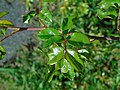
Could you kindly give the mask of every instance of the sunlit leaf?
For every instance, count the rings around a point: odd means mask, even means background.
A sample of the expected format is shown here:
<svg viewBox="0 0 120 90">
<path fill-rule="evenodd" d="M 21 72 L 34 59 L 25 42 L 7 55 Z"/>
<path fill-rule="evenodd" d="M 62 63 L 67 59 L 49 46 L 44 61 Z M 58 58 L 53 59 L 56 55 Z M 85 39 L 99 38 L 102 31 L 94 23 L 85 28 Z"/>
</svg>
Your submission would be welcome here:
<svg viewBox="0 0 120 90">
<path fill-rule="evenodd" d="M 63 58 L 63 54 L 64 54 L 62 50 L 61 52 L 60 52 L 53 58 L 47 63 L 51 65 L 58 63 L 57 62 Z"/>
<path fill-rule="evenodd" d="M 79 57 L 78 53 L 73 50 L 70 50 L 69 48 L 68 52 L 74 57 L 77 62 L 79 62 L 83 67 L 83 62 Z"/>
<path fill-rule="evenodd" d="M 23 22 L 25 23 L 29 23 L 30 20 L 37 14 L 36 11 L 32 11 L 27 14 L 23 16 Z"/>
<path fill-rule="evenodd" d="M 52 47 L 52 52 L 48 54 L 50 60 L 51 60 L 57 55 L 64 50 L 63 49 L 62 47 L 54 47 L 53 49 Z"/>
<path fill-rule="evenodd" d="M 2 49 L 4 48 L 0 46 L 0 60 L 1 60 L 5 57 L 6 53 L 4 49 Z"/>
<path fill-rule="evenodd" d="M 67 52 L 66 51 L 66 55 L 64 56 L 66 56 L 66 60 L 70 63 L 71 67 L 72 65 L 73 67 L 76 71 L 80 73 L 82 70 L 82 65 L 76 60 L 75 59 L 72 55 Z"/>
<path fill-rule="evenodd" d="M 51 28 L 47 28 L 43 30 L 38 33 L 38 36 L 39 38 L 45 40 L 43 39 L 48 39 L 52 36 L 56 35 L 60 35 L 59 34 L 58 30 Z"/>
<path fill-rule="evenodd" d="M 67 73 L 69 69 L 69 64 L 66 59 L 63 59 L 63 64 L 61 68 L 61 72 L 63 73 Z"/>
<path fill-rule="evenodd" d="M 86 44 L 90 44 L 89 38 L 85 35 L 84 34 L 75 32 L 75 33 L 72 34 L 70 39 L 69 40 L 69 41 L 73 42 L 73 45 L 75 41 L 76 42 Z"/>
<path fill-rule="evenodd" d="M 90 53 L 85 49 L 81 49 L 77 51 L 80 53 Z"/>
<path fill-rule="evenodd" d="M 0 26 L 5 27 L 9 27 L 14 26 L 12 22 L 8 20 L 0 20 Z"/>
<path fill-rule="evenodd" d="M 0 18 L 1 18 L 9 13 L 7 12 L 0 12 Z"/>
</svg>

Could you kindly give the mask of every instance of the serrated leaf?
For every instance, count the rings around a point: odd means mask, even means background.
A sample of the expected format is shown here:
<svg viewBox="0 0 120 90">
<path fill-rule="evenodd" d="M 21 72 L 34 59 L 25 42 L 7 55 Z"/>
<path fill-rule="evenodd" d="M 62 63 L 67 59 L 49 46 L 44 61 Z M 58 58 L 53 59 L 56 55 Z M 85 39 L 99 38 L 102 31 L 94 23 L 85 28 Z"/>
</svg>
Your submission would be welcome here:
<svg viewBox="0 0 120 90">
<path fill-rule="evenodd" d="M 64 54 L 62 50 L 61 52 L 60 52 L 53 58 L 47 63 L 51 65 L 58 63 L 57 62 L 63 58 L 63 54 Z"/>
<path fill-rule="evenodd" d="M 9 13 L 7 12 L 0 12 L 0 18 L 1 18 Z"/>
<path fill-rule="evenodd" d="M 89 38 L 85 35 L 84 34 L 75 32 L 75 33 L 72 34 L 70 39 L 69 40 L 69 41 L 73 41 L 73 43 L 76 42 L 86 44 L 90 44 Z"/>
<path fill-rule="evenodd" d="M 61 41 L 62 39 L 62 37 L 57 35 L 53 36 L 50 38 L 45 42 L 44 41 L 44 46 L 45 48 L 48 47 L 54 43 L 57 43 Z"/>
<path fill-rule="evenodd" d="M 5 27 L 9 27 L 14 26 L 12 22 L 8 20 L 0 20 L 0 26 Z"/>
<path fill-rule="evenodd" d="M 50 12 L 51 11 L 49 11 L 45 9 L 44 9 L 40 11 L 39 17 L 40 19 L 44 19 L 46 17 L 48 21 L 49 19 L 49 22 L 52 22 L 52 16 Z"/>
<path fill-rule="evenodd" d="M 72 55 L 67 52 L 66 51 L 65 57 L 66 55 L 66 59 L 75 70 L 80 73 L 82 70 L 82 65 L 76 60 L 75 59 Z"/>
<path fill-rule="evenodd" d="M 25 23 L 29 23 L 29 21 L 38 13 L 36 11 L 32 11 L 27 14 L 23 16 L 23 22 Z"/>
<path fill-rule="evenodd" d="M 39 38 L 45 40 L 43 39 L 48 39 L 52 36 L 56 35 L 60 35 L 59 34 L 58 30 L 51 28 L 47 28 L 43 30 L 38 33 L 38 36 Z"/>
<path fill-rule="evenodd" d="M 4 49 L 2 49 L 4 48 L 0 46 L 0 60 L 1 60 L 5 57 L 6 53 Z"/>
</svg>

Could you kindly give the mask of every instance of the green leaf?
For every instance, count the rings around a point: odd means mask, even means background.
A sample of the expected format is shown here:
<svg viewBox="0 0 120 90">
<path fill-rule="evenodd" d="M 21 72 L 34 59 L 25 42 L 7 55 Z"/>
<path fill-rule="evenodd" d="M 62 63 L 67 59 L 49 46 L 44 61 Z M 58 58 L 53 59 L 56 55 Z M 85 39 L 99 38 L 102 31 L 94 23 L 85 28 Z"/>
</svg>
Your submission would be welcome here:
<svg viewBox="0 0 120 90">
<path fill-rule="evenodd" d="M 69 18 L 68 16 L 68 21 L 67 25 L 69 32 L 70 30 L 73 26 L 73 21 L 71 20 L 75 17 L 71 16 Z"/>
<path fill-rule="evenodd" d="M 51 28 L 47 28 L 43 30 L 38 33 L 38 36 L 39 38 L 45 40 L 43 39 L 48 39 L 52 36 L 56 35 L 60 35 L 59 34 L 58 30 Z"/>
<path fill-rule="evenodd" d="M 65 57 L 66 55 L 66 59 L 70 64 L 77 72 L 81 73 L 81 72 L 83 68 L 81 64 L 76 60 L 75 59 L 72 55 L 67 52 L 66 51 Z"/>
<path fill-rule="evenodd" d="M 102 0 L 98 5 L 102 8 L 107 10 L 110 6 L 114 6 L 114 5 L 116 2 L 119 6 L 120 4 L 120 0 Z"/>
<path fill-rule="evenodd" d="M 46 16 L 46 19 L 50 22 L 52 22 L 52 16 L 49 10 L 44 9 L 40 11 L 39 18 L 41 19 L 45 19 Z"/>
<path fill-rule="evenodd" d="M 6 35 L 6 29 L 4 28 L 3 27 L 0 31 L 0 37 Z"/>
<path fill-rule="evenodd" d="M 23 22 L 25 23 L 29 23 L 29 21 L 38 13 L 36 11 L 32 11 L 27 14 L 23 16 Z"/>
<path fill-rule="evenodd" d="M 61 68 L 63 65 L 63 59 L 59 60 L 55 65 L 55 70 L 57 70 L 61 69 Z"/>
<path fill-rule="evenodd" d="M 62 39 L 62 37 L 57 35 L 53 36 L 50 38 L 45 42 L 44 41 L 44 46 L 45 48 L 48 47 L 54 43 L 57 43 L 61 41 Z"/>
<path fill-rule="evenodd" d="M 103 0 L 97 5 L 99 5 L 101 9 L 99 9 L 97 10 L 97 14 L 100 19 L 107 18 L 112 18 L 108 15 L 112 15 L 116 17 L 117 17 L 117 12 L 115 8 L 112 7 L 114 6 L 115 7 L 114 3 L 115 4 L 118 4 L 120 7 L 120 0 Z"/>
<path fill-rule="evenodd" d="M 75 33 L 72 34 L 70 39 L 68 40 L 71 41 L 81 43 L 86 44 L 90 44 L 89 38 L 85 35 L 84 34 L 75 32 Z"/>
<path fill-rule="evenodd" d="M 45 81 L 46 83 L 47 81 L 50 82 L 51 81 L 56 71 L 55 70 L 55 66 L 53 64 L 50 68 L 50 71 Z"/>
<path fill-rule="evenodd" d="M 73 25 L 72 19 L 74 18 L 71 16 L 69 17 L 64 19 L 62 23 L 62 30 L 64 34 L 67 34 L 71 29 Z"/>
<path fill-rule="evenodd" d="M 14 26 L 12 22 L 8 20 L 0 20 L 0 26 L 5 27 L 9 27 Z"/>
<path fill-rule="evenodd" d="M 77 62 L 79 62 L 83 67 L 83 62 L 79 57 L 78 53 L 73 50 L 70 50 L 69 48 L 68 52 L 74 57 Z"/>
<path fill-rule="evenodd" d="M 98 5 L 102 8 L 107 9 L 111 6 L 114 5 L 114 0 L 102 0 Z"/>
<path fill-rule="evenodd" d="M 57 0 L 43 0 L 43 2 L 55 2 Z"/>
<path fill-rule="evenodd" d="M 63 54 L 64 54 L 62 50 L 61 52 L 60 52 L 53 58 L 47 63 L 51 65 L 58 63 L 57 62 L 63 58 Z"/>
<path fill-rule="evenodd" d="M 4 48 L 0 46 L 0 60 L 1 60 L 5 57 L 6 53 L 4 49 L 2 49 Z"/>
<path fill-rule="evenodd" d="M 63 59 L 63 64 L 61 68 L 61 72 L 63 73 L 67 73 L 69 69 L 69 64 L 66 59 Z"/>
<path fill-rule="evenodd" d="M 62 47 L 54 47 L 53 49 L 52 47 L 52 51 L 48 54 L 50 60 L 51 60 L 57 55 L 64 50 L 63 49 Z"/>
<path fill-rule="evenodd" d="M 73 46 L 78 47 L 78 48 L 84 45 L 85 44 L 78 42 L 69 40 L 67 41 L 68 43 L 66 44 L 70 45 L 69 44 Z"/>
<path fill-rule="evenodd" d="M 70 67 L 68 74 L 69 74 L 70 80 L 73 80 L 75 76 L 75 73 L 74 68 Z"/>
<path fill-rule="evenodd" d="M 63 31 L 67 31 L 66 34 L 68 31 L 68 26 L 67 28 L 68 18 L 65 18 L 62 23 L 62 30 L 64 34 L 65 32 Z"/>
<path fill-rule="evenodd" d="M 106 18 L 108 14 L 107 13 L 102 11 L 102 10 L 99 9 L 97 12 L 98 17 L 101 19 L 105 18 L 105 16 Z"/>
<path fill-rule="evenodd" d="M 75 74 L 74 68 L 68 64 L 69 65 L 69 69 L 68 73 L 64 73 L 65 76 L 71 80 L 74 80 Z"/>
<path fill-rule="evenodd" d="M 7 12 L 0 12 L 0 18 L 1 18 L 9 13 Z"/>
<path fill-rule="evenodd" d="M 98 11 L 97 9 L 97 14 L 100 19 L 107 18 L 112 18 L 108 15 L 112 15 L 117 16 L 117 14 L 116 10 L 106 11 L 107 12 L 104 11 L 103 13 L 103 11 L 99 9 Z"/>
</svg>

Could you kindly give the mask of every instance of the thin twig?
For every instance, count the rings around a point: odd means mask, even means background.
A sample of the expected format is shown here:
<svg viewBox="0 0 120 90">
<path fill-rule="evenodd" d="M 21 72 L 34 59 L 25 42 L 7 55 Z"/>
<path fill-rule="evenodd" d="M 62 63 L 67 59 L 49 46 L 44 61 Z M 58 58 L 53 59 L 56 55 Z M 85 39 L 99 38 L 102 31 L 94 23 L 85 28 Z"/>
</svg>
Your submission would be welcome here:
<svg viewBox="0 0 120 90">
<path fill-rule="evenodd" d="M 7 27 L 9 28 L 5 27 L 0 27 L 2 28 L 6 28 L 10 30 L 19 30 L 17 31 L 16 31 L 6 36 L 1 40 L 0 41 L 0 42 L 7 38 L 20 31 L 26 31 L 27 29 L 27 31 L 31 30 L 35 31 L 40 30 L 44 30 L 46 28 L 39 28 L 25 27 Z M 120 37 L 115 37 L 101 36 L 97 36 L 87 35 L 90 39 L 101 40 L 115 40 L 113 41 L 117 40 L 115 41 L 120 41 Z"/>
<path fill-rule="evenodd" d="M 47 28 L 47 27 L 44 22 L 40 19 L 41 20 L 39 20 L 43 27 L 46 28 Z M 38 14 L 40 13 L 40 10 L 42 10 L 42 0 L 39 0 L 40 4 L 40 8 Z"/>
<path fill-rule="evenodd" d="M 5 28 L 9 29 L 9 30 L 17 30 L 13 32 L 12 33 L 4 37 L 0 40 L 1 43 L 4 40 L 17 33 L 17 32 L 20 32 L 20 31 L 25 31 L 25 30 L 34 30 L 34 31 L 37 31 L 37 30 L 43 30 L 44 28 L 31 28 L 29 27 L 29 28 L 25 28 L 25 27 L 8 27 L 8 28 L 7 27 L 4 27 Z M 3 28 L 3 27 L 2 27 Z"/>
<path fill-rule="evenodd" d="M 109 40 L 114 41 L 112 40 L 116 41 L 120 41 L 120 37 L 114 37 L 102 36 L 97 36 L 87 35 L 89 38 L 97 40 Z"/>
<path fill-rule="evenodd" d="M 21 30 L 17 30 L 15 31 L 1 39 L 0 42 L 1 42 L 14 34 L 20 31 Z"/>
<path fill-rule="evenodd" d="M 0 26 L 0 28 L 6 28 L 10 30 L 18 30 L 23 31 L 28 30 L 26 31 L 31 30 L 36 30 L 34 31 L 39 30 L 43 30 L 45 28 L 40 28 L 28 27 L 8 27 Z"/>
<path fill-rule="evenodd" d="M 48 28 L 47 27 L 44 22 L 40 19 L 40 22 L 44 28 Z"/>
<path fill-rule="evenodd" d="M 39 30 L 43 30 L 45 28 L 39 28 L 27 27 L 10 27 L 6 29 L 8 29 L 14 30 L 19 29 L 21 31 L 23 31 L 28 30 L 26 31 L 32 30 L 36 31 Z"/>
</svg>

